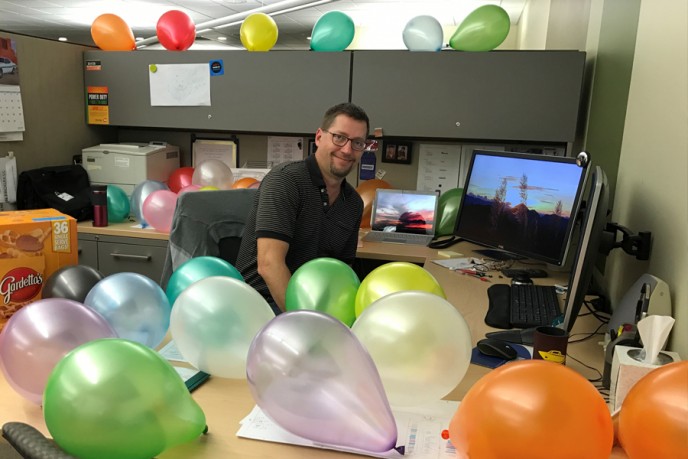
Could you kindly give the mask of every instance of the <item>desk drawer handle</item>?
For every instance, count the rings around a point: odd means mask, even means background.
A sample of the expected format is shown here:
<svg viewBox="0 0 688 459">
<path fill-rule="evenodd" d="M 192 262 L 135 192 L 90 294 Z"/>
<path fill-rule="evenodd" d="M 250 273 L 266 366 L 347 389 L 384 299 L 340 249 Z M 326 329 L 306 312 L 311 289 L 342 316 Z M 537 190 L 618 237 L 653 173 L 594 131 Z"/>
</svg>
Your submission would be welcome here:
<svg viewBox="0 0 688 459">
<path fill-rule="evenodd" d="M 138 255 L 128 254 L 112 253 L 110 254 L 112 257 L 119 258 L 123 258 L 134 259 L 139 260 L 148 261 L 152 260 L 150 255 Z"/>
</svg>

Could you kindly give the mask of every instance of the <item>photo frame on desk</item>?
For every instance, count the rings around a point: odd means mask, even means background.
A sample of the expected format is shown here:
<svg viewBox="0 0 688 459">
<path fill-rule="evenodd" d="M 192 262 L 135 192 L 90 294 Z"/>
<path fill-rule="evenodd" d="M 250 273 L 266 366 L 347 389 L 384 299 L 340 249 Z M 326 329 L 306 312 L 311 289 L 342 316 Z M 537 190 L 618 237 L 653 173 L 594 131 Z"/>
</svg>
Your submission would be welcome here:
<svg viewBox="0 0 688 459">
<path fill-rule="evenodd" d="M 407 164 L 411 164 L 412 160 L 412 150 L 411 152 L 412 143 L 404 141 L 395 141 L 392 140 L 388 141 L 384 141 L 381 151 L 381 156 L 382 162 L 388 163 Z"/>
</svg>

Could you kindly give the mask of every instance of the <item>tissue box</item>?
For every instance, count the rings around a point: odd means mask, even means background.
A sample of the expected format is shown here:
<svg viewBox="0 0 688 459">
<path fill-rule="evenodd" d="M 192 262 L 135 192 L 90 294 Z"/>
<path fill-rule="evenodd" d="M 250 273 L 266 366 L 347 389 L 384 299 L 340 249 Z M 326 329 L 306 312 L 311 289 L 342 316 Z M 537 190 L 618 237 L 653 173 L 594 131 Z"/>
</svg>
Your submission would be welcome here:
<svg viewBox="0 0 688 459">
<path fill-rule="evenodd" d="M 615 346 L 612 365 L 611 376 L 610 401 L 613 412 L 621 408 L 623 401 L 630 390 L 641 378 L 651 371 L 661 366 L 649 364 L 636 360 L 628 354 L 640 351 L 639 348 L 624 346 Z M 665 364 L 682 360 L 677 352 L 661 351 L 658 358 Z"/>
</svg>

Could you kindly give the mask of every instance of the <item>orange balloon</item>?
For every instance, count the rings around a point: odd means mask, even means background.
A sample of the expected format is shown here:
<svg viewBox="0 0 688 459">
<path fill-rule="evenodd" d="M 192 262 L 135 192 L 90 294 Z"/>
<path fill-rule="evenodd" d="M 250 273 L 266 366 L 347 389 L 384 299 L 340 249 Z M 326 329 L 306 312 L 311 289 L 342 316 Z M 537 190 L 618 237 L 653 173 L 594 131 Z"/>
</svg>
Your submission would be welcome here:
<svg viewBox="0 0 688 459">
<path fill-rule="evenodd" d="M 494 370 L 479 380 L 467 393 L 450 422 L 449 431 L 451 442 L 456 447 L 458 457 L 501 459 L 607 459 L 611 454 L 613 442 L 613 429 L 611 416 L 604 400 L 593 385 L 582 376 L 564 365 L 540 360 L 524 360 L 509 363 Z"/>
<path fill-rule="evenodd" d="M 375 199 L 375 190 L 379 188 L 391 189 L 393 187 L 387 182 L 380 179 L 373 179 L 362 182 L 356 189 L 356 190 L 363 200 L 364 205 L 363 214 L 360 226 L 362 228 L 369 228 L 370 225 L 372 206 Z"/>
<path fill-rule="evenodd" d="M 95 43 L 100 49 L 110 51 L 130 51 L 136 49 L 135 40 L 131 29 L 123 19 L 114 14 L 102 14 L 95 19 L 91 27 L 91 34 Z"/>
<path fill-rule="evenodd" d="M 245 177 L 236 181 L 231 185 L 230 189 L 248 188 L 253 184 L 257 182 L 258 182 L 258 180 L 254 178 L 250 177 Z"/>
<path fill-rule="evenodd" d="M 643 377 L 631 388 L 623 402 L 619 414 L 619 442 L 630 459 L 666 459 L 685 458 L 688 454 L 688 361 L 681 361 L 662 366 L 652 371 Z"/>
</svg>

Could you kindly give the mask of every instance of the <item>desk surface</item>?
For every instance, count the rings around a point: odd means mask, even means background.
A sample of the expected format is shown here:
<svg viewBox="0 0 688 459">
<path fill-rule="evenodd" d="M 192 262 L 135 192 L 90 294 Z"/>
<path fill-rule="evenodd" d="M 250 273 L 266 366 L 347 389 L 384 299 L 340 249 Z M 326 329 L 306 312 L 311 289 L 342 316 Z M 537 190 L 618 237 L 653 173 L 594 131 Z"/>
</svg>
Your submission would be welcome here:
<svg viewBox="0 0 688 459">
<path fill-rule="evenodd" d="M 209 428 L 209 433 L 194 441 L 168 450 L 160 455 L 160 459 L 217 459 L 229 457 L 298 459 L 349 458 L 357 456 L 345 453 L 238 438 L 235 434 L 239 427 L 239 421 L 248 414 L 255 405 L 245 380 L 234 380 L 219 378 L 212 378 L 193 393 L 194 398 L 204 410 Z M 470 327 L 473 345 L 487 333 L 495 330 L 483 323 L 487 302 L 486 289 L 490 284 L 471 277 L 457 274 L 430 261 L 439 258 L 436 250 L 425 247 L 413 247 L 403 246 L 403 256 L 399 244 L 365 243 L 359 249 L 359 257 L 374 259 L 390 259 L 420 263 L 434 276 L 443 287 L 448 299 L 461 313 Z M 0 424 L 11 421 L 20 421 L 29 423 L 48 435 L 43 418 L 41 408 L 25 400 L 10 388 L 4 378 L 0 375 Z M 603 362 L 601 347 L 594 338 L 583 342 L 569 345 L 569 355 L 600 370 Z M 475 382 L 491 370 L 471 364 L 467 373 L 461 382 L 446 398 L 459 401 Z M 572 333 L 591 333 L 599 324 L 590 316 L 579 318 Z M 567 359 L 567 365 L 589 379 L 597 378 L 598 374 L 572 359 Z M 461 243 L 450 249 L 470 255 L 471 244 Z M 620 448 L 616 447 L 609 458 L 620 459 L 627 457 Z M 111 225 L 111 233 L 96 233 L 115 235 L 116 225 Z M 493 282 L 507 282 L 496 275 Z M 556 277 L 547 278 L 548 283 L 558 281 Z"/>
</svg>

